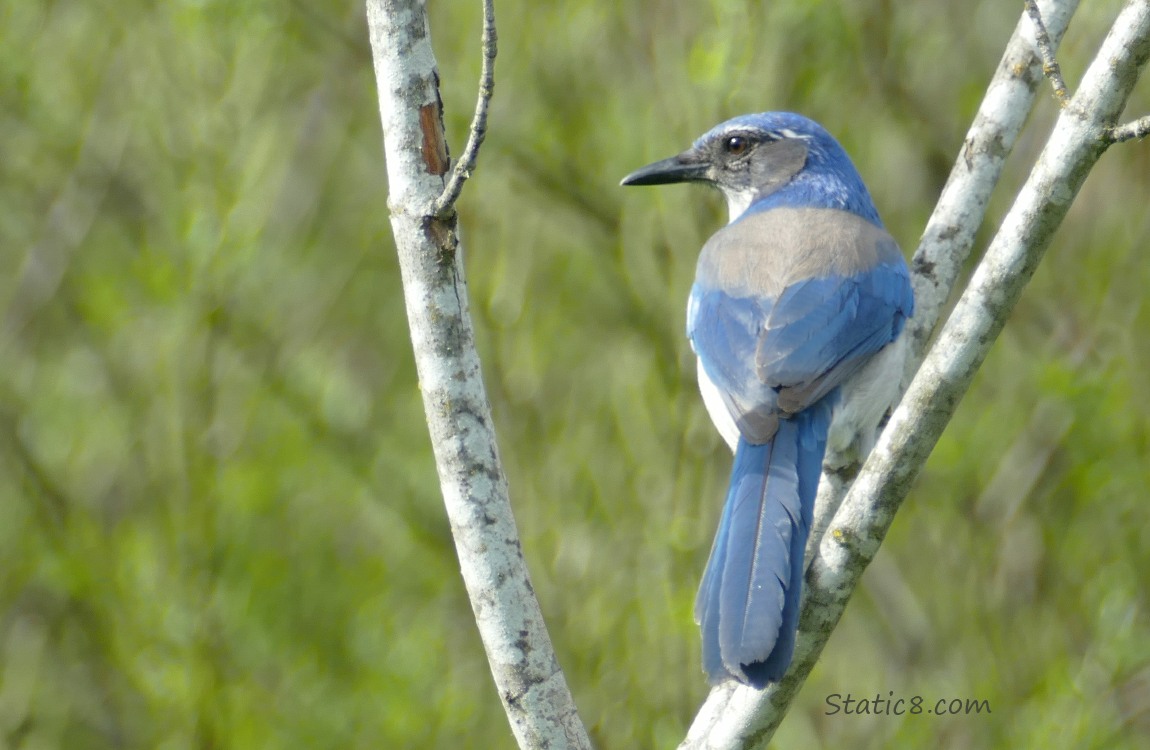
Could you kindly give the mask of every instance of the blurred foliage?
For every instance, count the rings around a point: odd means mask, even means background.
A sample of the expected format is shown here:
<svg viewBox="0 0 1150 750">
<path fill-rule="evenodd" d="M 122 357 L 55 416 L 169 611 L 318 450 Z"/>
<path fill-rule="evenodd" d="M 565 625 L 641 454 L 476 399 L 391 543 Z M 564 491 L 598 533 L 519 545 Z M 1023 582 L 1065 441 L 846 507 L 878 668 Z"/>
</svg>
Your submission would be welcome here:
<svg viewBox="0 0 1150 750">
<path fill-rule="evenodd" d="M 0 5 L 0 467 L 0 748 L 351 748 L 512 747 L 470 616 L 442 509 L 419 400 L 387 216 L 381 136 L 362 4 L 99 1 Z M 689 187 L 621 191 L 616 181 L 632 168 L 676 152 L 717 121 L 748 111 L 795 109 L 822 121 L 852 153 L 893 233 L 911 253 L 1022 5 L 983 2 L 527 2 L 499 2 L 500 57 L 490 136 L 460 206 L 476 325 L 527 559 L 571 687 L 600 748 L 673 747 L 705 694 L 691 609 L 730 462 L 698 399 L 682 318 L 697 248 L 725 219 L 719 198 Z M 1150 263 L 1150 143 L 1123 144 L 1104 157 L 914 491 L 775 743 L 780 747 L 1137 748 L 1150 742 L 1150 342 Z M 461 149 L 478 73 L 479 3 L 430 3 L 452 144 Z M 985 698 L 994 713 L 980 716 L 826 716 L 828 694 Z M 980 248 L 1010 203 L 1057 110 L 1045 91 L 992 206 Z M 1084 70 L 1120 3 L 1084 3 L 1060 57 L 1071 82 Z M 1150 112 L 1146 82 L 1129 111 Z"/>
</svg>

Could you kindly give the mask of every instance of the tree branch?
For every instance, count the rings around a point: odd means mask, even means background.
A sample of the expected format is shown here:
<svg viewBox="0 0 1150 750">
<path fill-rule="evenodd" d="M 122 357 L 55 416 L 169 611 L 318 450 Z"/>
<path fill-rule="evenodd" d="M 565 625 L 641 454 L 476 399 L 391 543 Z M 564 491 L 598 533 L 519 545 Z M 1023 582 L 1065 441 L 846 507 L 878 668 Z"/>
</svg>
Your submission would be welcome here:
<svg viewBox="0 0 1150 750">
<path fill-rule="evenodd" d="M 1055 51 L 1053 47 L 1036 0 L 1024 0 L 1026 12 L 1033 24 L 1036 43 L 1042 59 L 1044 75 L 1048 77 L 1051 82 L 1057 101 L 1061 107 L 1065 107 L 1069 102 L 1069 92 L 1061 73 L 1060 67 L 1055 56 Z"/>
<path fill-rule="evenodd" d="M 968 259 L 992 193 L 999 180 L 1005 163 L 1030 113 L 1042 75 L 1043 64 L 1029 32 L 1030 25 L 1024 16 L 1019 21 L 990 84 L 912 259 L 912 277 L 916 306 L 915 316 L 908 324 L 912 352 L 903 379 L 908 383 L 916 371 L 953 289 Z M 1046 0 L 1042 3 L 1048 24 L 1050 42 L 1056 50 L 1080 0 Z"/>
<path fill-rule="evenodd" d="M 1134 139 L 1141 139 L 1150 135 L 1150 115 L 1141 118 L 1110 129 L 1106 135 L 1111 143 L 1116 143 Z"/>
<path fill-rule="evenodd" d="M 468 141 L 447 185 L 435 202 L 431 212 L 434 216 L 443 219 L 451 212 L 462 190 L 463 184 L 471 175 L 475 167 L 479 149 L 486 135 L 489 104 L 494 92 L 494 63 L 497 53 L 497 34 L 494 13 L 493 0 L 483 0 L 484 27 L 481 40 L 483 56 L 476 108 L 469 131 Z"/>
<path fill-rule="evenodd" d="M 422 0 L 367 0 L 367 15 L 379 97 L 390 192 L 389 202 L 419 380 L 444 499 L 464 580 L 498 691 L 520 748 L 591 748 L 556 658 L 523 559 L 499 458 L 470 319 L 461 253 L 453 211 L 441 216 L 436 209 L 449 163 L 443 129 L 436 63 L 430 43 L 427 18 Z M 486 17 L 490 35 L 488 64 L 494 55 L 494 20 L 488 11 Z M 483 132 L 473 126 L 472 160 Z"/>
<path fill-rule="evenodd" d="M 1071 103 L 1064 109 L 1039 160 L 954 311 L 834 519 L 831 532 L 823 538 L 807 575 L 801 624 L 792 668 L 784 680 L 760 693 L 728 683 L 713 691 L 681 748 L 749 748 L 770 738 L 834 629 L 863 571 L 878 549 L 901 502 L 1002 327 L 1093 164 L 1111 143 L 1107 136 L 1150 53 L 1150 0 L 1130 0 L 1118 17 Z"/>
<path fill-rule="evenodd" d="M 1043 75 L 1043 64 L 1031 33 L 1033 27 L 1026 14 L 1021 17 L 1002 57 L 912 259 L 912 281 L 917 309 L 905 332 L 911 346 L 903 376 L 904 390 L 921 363 L 926 347 L 971 252 L 975 237 L 1006 161 L 1031 110 Z M 812 557 L 836 511 L 866 457 L 861 455 L 852 463 L 833 458 L 828 463 L 838 468 L 822 475 L 807 550 L 807 560 Z M 1056 49 L 1080 0 L 1047 0 L 1043 3 L 1049 30 L 1049 41 Z"/>
</svg>

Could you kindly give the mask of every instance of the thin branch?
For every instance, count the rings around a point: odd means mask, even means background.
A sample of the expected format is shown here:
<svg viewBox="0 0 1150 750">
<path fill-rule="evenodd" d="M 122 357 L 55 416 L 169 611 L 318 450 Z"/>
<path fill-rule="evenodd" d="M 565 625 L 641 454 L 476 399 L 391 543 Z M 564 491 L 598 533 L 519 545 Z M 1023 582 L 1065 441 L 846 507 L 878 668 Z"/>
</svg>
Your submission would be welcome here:
<svg viewBox="0 0 1150 750">
<path fill-rule="evenodd" d="M 1028 281 L 1091 167 L 1106 149 L 1099 136 L 1117 118 L 1150 52 L 1150 0 L 1130 0 L 1119 16 L 1083 81 L 1078 93 L 1063 112 L 1041 156 L 971 282 L 834 519 L 831 532 L 824 537 L 807 575 L 801 624 L 791 671 L 783 680 L 760 693 L 728 683 L 713 691 L 681 748 L 751 748 L 769 739 L 823 648 L 867 564 L 873 558 L 899 506 Z"/>
<path fill-rule="evenodd" d="M 1141 118 L 1110 129 L 1106 134 L 1106 138 L 1112 143 L 1117 143 L 1135 139 L 1140 139 L 1150 136 L 1150 114 Z"/>
<path fill-rule="evenodd" d="M 442 219 L 452 212 L 462 190 L 463 184 L 471 175 L 475 167 L 479 149 L 486 135 L 489 105 L 494 92 L 494 64 L 497 53 L 497 33 L 494 12 L 494 0 L 482 0 L 484 21 L 481 43 L 483 56 L 477 102 L 466 145 L 446 187 L 436 200 L 431 210 L 432 215 Z"/>
<path fill-rule="evenodd" d="M 1061 107 L 1066 107 L 1070 100 L 1068 89 L 1062 76 L 1049 36 L 1036 0 L 1024 0 L 1026 11 L 1034 26 L 1035 39 L 1042 58 L 1043 66 L 1043 72 L 1050 80 L 1056 97 Z"/>
<path fill-rule="evenodd" d="M 591 748 L 552 647 L 529 577 L 511 510 L 506 479 L 501 466 L 470 319 L 464 271 L 454 213 L 441 216 L 430 212 L 443 190 L 448 164 L 437 73 L 423 0 L 367 0 L 367 14 L 384 134 L 390 209 L 420 387 L 444 500 L 465 584 L 499 695 L 520 748 Z"/>
</svg>

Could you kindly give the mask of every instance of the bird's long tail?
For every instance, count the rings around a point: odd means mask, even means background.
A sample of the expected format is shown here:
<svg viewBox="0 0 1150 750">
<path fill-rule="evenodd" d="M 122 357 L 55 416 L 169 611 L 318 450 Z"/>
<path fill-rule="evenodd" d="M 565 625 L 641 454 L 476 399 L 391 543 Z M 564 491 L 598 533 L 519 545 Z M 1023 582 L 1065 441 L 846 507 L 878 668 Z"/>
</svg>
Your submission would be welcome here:
<svg viewBox="0 0 1150 750">
<path fill-rule="evenodd" d="M 739 439 L 729 489 L 718 529 L 696 601 L 695 618 L 702 631 L 704 668 L 713 684 L 729 678 L 760 688 L 781 678 L 792 660 L 804 569 L 803 560 L 832 411 L 829 397 L 798 414 L 781 422 L 771 442 L 755 446 Z"/>
</svg>

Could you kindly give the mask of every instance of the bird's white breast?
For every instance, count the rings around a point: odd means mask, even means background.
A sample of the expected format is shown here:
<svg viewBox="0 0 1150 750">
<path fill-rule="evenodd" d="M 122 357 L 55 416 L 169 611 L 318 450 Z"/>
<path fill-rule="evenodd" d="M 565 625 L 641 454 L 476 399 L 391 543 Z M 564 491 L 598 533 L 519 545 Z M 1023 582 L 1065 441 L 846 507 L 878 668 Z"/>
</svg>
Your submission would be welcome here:
<svg viewBox="0 0 1150 750">
<path fill-rule="evenodd" d="M 871 450 L 879 423 L 898 395 L 907 351 L 906 335 L 901 335 L 877 353 L 856 373 L 841 385 L 842 395 L 829 430 L 825 463 L 832 467 L 841 467 L 862 460 Z"/>
<path fill-rule="evenodd" d="M 732 451 L 736 450 L 740 434 L 735 422 L 721 396 L 720 391 L 706 373 L 701 359 L 697 359 L 697 370 L 699 387 L 705 406 L 712 421 L 718 431 Z"/>
</svg>

